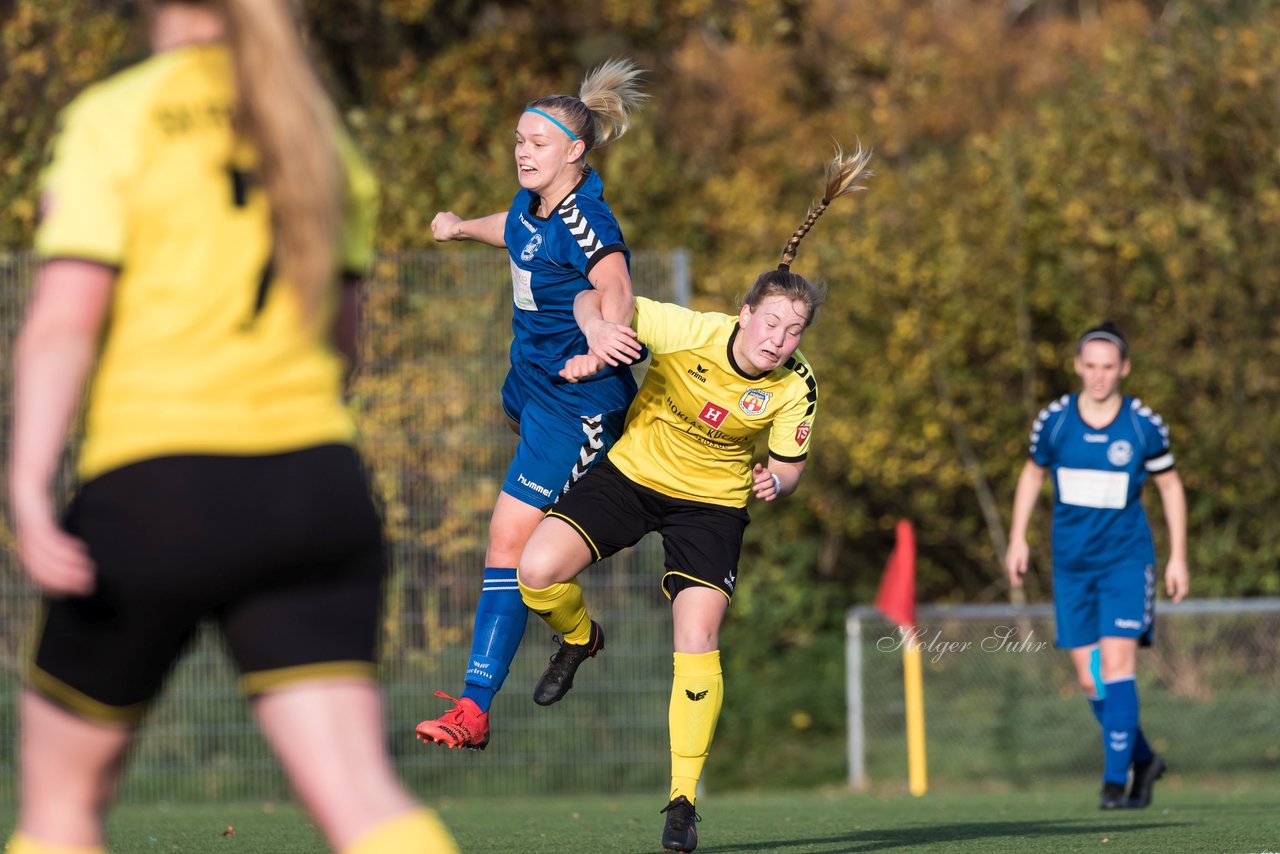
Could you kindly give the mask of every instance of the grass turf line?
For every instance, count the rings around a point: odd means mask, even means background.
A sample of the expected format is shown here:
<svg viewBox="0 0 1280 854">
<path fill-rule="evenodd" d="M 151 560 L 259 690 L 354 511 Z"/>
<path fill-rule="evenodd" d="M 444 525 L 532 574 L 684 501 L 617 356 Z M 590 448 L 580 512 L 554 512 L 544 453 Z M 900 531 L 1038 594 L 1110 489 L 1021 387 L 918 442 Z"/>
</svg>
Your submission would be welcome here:
<svg viewBox="0 0 1280 854">
<path fill-rule="evenodd" d="M 700 852 L 780 851 L 789 854 L 840 854 L 932 851 L 1015 854 L 1037 851 L 1128 853 L 1159 851 L 1244 852 L 1280 851 L 1280 819 L 1273 807 L 1280 798 L 1280 780 L 1194 784 L 1175 778 L 1157 786 L 1157 800 L 1149 810 L 1103 813 L 1096 809 L 1096 793 L 1086 786 L 1026 791 L 939 791 L 917 799 L 904 794 L 853 794 L 841 791 L 724 794 L 706 795 L 701 799 Z M 663 795 L 637 795 L 446 800 L 435 805 L 465 852 L 560 853 L 568 850 L 641 854 L 658 850 Z M 111 854 L 168 854 L 174 852 L 241 854 L 318 854 L 327 851 L 313 825 L 292 805 L 160 805 L 117 808 L 111 820 Z M 9 832 L 13 815 L 0 815 L 0 831 Z"/>
</svg>

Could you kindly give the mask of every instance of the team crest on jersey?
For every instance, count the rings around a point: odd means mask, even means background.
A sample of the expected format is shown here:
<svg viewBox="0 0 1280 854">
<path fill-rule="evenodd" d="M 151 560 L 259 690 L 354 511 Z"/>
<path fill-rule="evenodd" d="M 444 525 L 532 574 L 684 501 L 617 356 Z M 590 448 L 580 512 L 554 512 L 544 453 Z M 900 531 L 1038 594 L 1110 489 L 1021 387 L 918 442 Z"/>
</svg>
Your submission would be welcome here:
<svg viewBox="0 0 1280 854">
<path fill-rule="evenodd" d="M 535 233 L 521 251 L 520 256 L 523 261 L 528 262 L 534 258 L 543 242 L 543 236 Z"/>
<path fill-rule="evenodd" d="M 1110 445 L 1107 450 L 1107 458 L 1110 463 L 1116 466 L 1121 467 L 1126 465 L 1133 459 L 1133 449 L 1130 443 L 1124 440 L 1117 440 Z"/>
<path fill-rule="evenodd" d="M 758 415 L 763 413 L 768 403 L 772 396 L 772 392 L 767 392 L 757 389 L 748 389 L 741 397 L 738 402 L 740 409 L 749 415 Z"/>
<path fill-rule="evenodd" d="M 723 423 L 728 413 L 728 409 L 712 402 L 707 402 L 704 406 L 699 414 L 698 419 L 712 427 L 719 428 Z"/>
<path fill-rule="evenodd" d="M 811 426 L 808 422 L 803 422 L 797 426 L 795 433 L 795 441 L 798 446 L 803 446 L 810 434 Z"/>
</svg>

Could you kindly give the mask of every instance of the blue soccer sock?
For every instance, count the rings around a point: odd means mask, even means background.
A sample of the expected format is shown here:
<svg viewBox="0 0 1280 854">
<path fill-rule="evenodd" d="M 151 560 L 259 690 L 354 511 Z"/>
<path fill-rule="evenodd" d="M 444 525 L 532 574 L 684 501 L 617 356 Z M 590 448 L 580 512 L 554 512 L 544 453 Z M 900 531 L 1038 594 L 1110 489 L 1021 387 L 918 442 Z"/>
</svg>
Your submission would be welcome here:
<svg viewBox="0 0 1280 854">
<path fill-rule="evenodd" d="M 1154 752 L 1146 739 L 1140 726 L 1136 729 L 1134 746 L 1132 756 L 1132 760 L 1134 764 L 1142 764 L 1150 761 L 1154 756 Z"/>
<path fill-rule="evenodd" d="M 483 712 L 487 712 L 505 679 L 525 631 L 528 611 L 522 600 L 516 578 L 516 568 L 490 568 L 485 568 L 482 591 L 476 610 L 472 645 L 467 667 L 463 697 L 471 699 Z"/>
<path fill-rule="evenodd" d="M 1090 666 L 1097 692 L 1097 696 L 1088 698 L 1095 717 L 1102 726 L 1106 694 L 1106 687 L 1102 680 L 1100 648 L 1093 648 Z M 1136 728 L 1132 757 L 1133 763 L 1138 764 L 1146 763 L 1155 756 L 1140 727 Z"/>
<path fill-rule="evenodd" d="M 1140 726 L 1136 729 L 1132 758 L 1133 764 L 1141 764 L 1150 761 L 1154 756 L 1154 752 L 1146 739 Z M 1103 722 L 1105 697 L 1088 697 L 1094 715 L 1101 726 Z"/>
<path fill-rule="evenodd" d="M 1099 724 L 1102 725 L 1105 705 L 1105 697 L 1089 697 L 1088 699 L 1095 717 Z"/>
<path fill-rule="evenodd" d="M 1105 697 L 1103 701 L 1101 718 L 1105 759 L 1104 782 L 1124 784 L 1128 781 L 1129 768 L 1134 756 L 1137 739 L 1139 714 L 1138 699 L 1135 678 L 1131 676 L 1105 683 Z"/>
</svg>

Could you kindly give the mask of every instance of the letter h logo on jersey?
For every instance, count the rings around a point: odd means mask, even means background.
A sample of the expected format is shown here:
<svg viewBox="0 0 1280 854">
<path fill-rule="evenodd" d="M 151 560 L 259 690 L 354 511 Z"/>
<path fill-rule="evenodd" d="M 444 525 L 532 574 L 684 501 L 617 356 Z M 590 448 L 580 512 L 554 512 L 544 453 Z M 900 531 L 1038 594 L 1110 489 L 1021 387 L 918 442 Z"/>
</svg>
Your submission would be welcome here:
<svg viewBox="0 0 1280 854">
<path fill-rule="evenodd" d="M 728 409 L 708 401 L 704 406 L 699 414 L 698 419 L 714 428 L 719 428 L 722 424 L 728 413 Z"/>
</svg>

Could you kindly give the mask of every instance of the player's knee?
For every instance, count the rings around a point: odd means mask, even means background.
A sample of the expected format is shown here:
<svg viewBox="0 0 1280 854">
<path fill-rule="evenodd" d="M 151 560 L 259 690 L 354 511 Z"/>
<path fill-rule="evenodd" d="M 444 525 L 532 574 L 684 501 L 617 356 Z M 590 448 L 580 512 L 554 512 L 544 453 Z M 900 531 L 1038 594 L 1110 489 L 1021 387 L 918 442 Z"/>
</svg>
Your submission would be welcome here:
<svg viewBox="0 0 1280 854">
<path fill-rule="evenodd" d="M 524 537 L 518 537 L 509 532 L 491 531 L 486 554 L 485 565 L 492 567 L 509 567 L 515 565 L 522 552 L 525 542 Z"/>
<path fill-rule="evenodd" d="M 1104 682 L 1111 682 L 1135 677 L 1135 669 L 1132 662 L 1120 662 L 1110 666 L 1104 661 L 1102 668 L 1101 675 Z"/>
<path fill-rule="evenodd" d="M 678 652 L 690 654 L 702 654 L 713 651 L 719 648 L 718 639 L 718 628 L 705 626 L 696 626 L 694 627 L 682 627 L 675 632 L 674 641 L 674 649 Z"/>
<path fill-rule="evenodd" d="M 519 584 L 523 587 L 534 590 L 543 590 L 554 584 L 559 580 L 550 562 L 543 557 L 535 554 L 525 554 L 517 570 Z"/>
<path fill-rule="evenodd" d="M 1115 649 L 1104 649 L 1101 656 L 1100 667 L 1102 678 L 1106 681 L 1112 681 L 1132 677 L 1135 671 L 1135 657 L 1133 648 L 1122 647 Z"/>
</svg>

